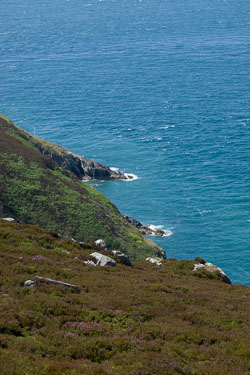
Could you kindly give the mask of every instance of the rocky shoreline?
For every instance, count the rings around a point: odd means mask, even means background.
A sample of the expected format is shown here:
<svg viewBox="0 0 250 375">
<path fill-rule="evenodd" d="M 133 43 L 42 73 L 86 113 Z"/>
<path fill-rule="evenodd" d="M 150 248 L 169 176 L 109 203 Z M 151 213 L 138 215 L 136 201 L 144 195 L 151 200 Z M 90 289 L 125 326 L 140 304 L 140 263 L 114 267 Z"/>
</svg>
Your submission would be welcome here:
<svg viewBox="0 0 250 375">
<path fill-rule="evenodd" d="M 0 118 L 1 126 L 4 131 L 10 132 L 10 134 L 16 134 L 22 143 L 26 144 L 28 142 L 34 147 L 43 155 L 48 156 L 61 167 L 70 171 L 78 178 L 82 180 L 92 180 L 96 179 L 101 180 L 117 179 L 126 180 L 133 180 L 133 175 L 125 174 L 117 170 L 115 170 L 98 162 L 84 157 L 72 152 L 61 146 L 35 136 L 17 126 L 9 119 L 0 113 Z"/>
<path fill-rule="evenodd" d="M 153 229 L 151 225 L 150 224 L 144 225 L 133 218 L 128 216 L 124 215 L 124 217 L 127 221 L 130 225 L 131 224 L 140 230 L 143 235 L 152 235 L 160 237 L 162 237 L 166 235 L 164 230 L 158 229 Z"/>
<path fill-rule="evenodd" d="M 73 153 L 66 149 L 58 145 L 59 152 L 52 152 L 41 144 L 41 143 L 36 146 L 43 155 L 48 155 L 62 167 L 69 170 L 75 174 L 79 179 L 84 180 L 105 180 L 114 179 L 129 180 L 133 178 L 132 176 L 123 174 L 119 171 L 115 171 L 108 167 L 101 164 L 96 161 L 89 159 L 83 157 L 77 154 Z"/>
</svg>

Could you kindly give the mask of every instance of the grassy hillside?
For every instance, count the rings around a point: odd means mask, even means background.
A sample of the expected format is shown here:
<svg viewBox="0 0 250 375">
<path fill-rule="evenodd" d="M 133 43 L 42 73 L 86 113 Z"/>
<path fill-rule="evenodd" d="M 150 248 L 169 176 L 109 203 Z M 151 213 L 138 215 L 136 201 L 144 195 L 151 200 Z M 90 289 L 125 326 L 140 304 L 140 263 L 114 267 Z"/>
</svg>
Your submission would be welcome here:
<svg viewBox="0 0 250 375">
<path fill-rule="evenodd" d="M 192 272 L 194 261 L 164 260 L 161 268 L 144 261 L 136 262 L 132 268 L 119 264 L 115 267 L 87 267 L 83 261 L 88 259 L 93 249 L 84 249 L 70 239 L 59 238 L 55 232 L 47 232 L 37 226 L 8 223 L 0 219 L 0 256 L 1 261 L 0 284 L 0 375 L 101 375 L 165 375 L 169 374 L 198 375 L 211 375 L 250 374 L 249 319 L 250 288 L 238 285 L 229 285 L 215 279 L 208 279 L 206 274 Z M 56 285 L 39 284 L 33 287 L 25 287 L 24 282 L 29 279 L 34 281 L 36 276 L 47 277 L 80 286 L 81 291 L 77 293 L 72 289 Z"/>
<path fill-rule="evenodd" d="M 47 154 L 40 153 L 41 145 L 49 152 L 60 153 L 61 147 L 37 138 L 17 127 L 7 118 L 1 114 L 0 119 L 0 215 L 11 216 L 21 223 L 36 224 L 48 230 L 54 230 L 64 236 L 70 236 L 82 241 L 89 241 L 104 238 L 109 248 L 122 249 L 133 259 L 140 259 L 158 252 L 162 254 L 161 250 L 157 245 L 143 237 L 140 232 L 126 221 L 115 206 L 101 193 L 85 184 L 68 170 L 63 168 Z"/>
</svg>

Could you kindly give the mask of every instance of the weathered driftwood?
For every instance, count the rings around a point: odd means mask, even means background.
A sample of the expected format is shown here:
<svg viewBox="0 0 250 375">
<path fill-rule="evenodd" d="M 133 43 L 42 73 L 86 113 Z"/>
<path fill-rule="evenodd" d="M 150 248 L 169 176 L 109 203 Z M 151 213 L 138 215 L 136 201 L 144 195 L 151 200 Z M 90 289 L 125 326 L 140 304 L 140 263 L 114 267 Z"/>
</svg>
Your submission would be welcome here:
<svg viewBox="0 0 250 375">
<path fill-rule="evenodd" d="M 41 276 L 36 276 L 36 280 L 37 278 L 39 282 L 44 282 L 50 284 L 54 284 L 61 285 L 67 287 L 69 287 L 73 289 L 78 292 L 79 292 L 83 289 L 81 287 L 68 283 L 67 283 L 60 281 L 54 280 L 49 278 L 39 277 Z"/>
</svg>

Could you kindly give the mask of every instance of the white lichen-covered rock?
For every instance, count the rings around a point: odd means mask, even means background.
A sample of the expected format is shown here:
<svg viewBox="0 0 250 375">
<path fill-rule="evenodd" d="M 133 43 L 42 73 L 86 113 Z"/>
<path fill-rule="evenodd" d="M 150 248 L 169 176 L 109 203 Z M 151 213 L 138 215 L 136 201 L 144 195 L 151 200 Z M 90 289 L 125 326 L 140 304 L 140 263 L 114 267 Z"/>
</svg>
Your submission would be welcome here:
<svg viewBox="0 0 250 375">
<path fill-rule="evenodd" d="M 147 261 L 158 266 L 161 266 L 162 264 L 161 259 L 157 258 L 149 257 L 145 259 L 147 260 L 145 261 Z"/>
<path fill-rule="evenodd" d="M 89 255 L 95 259 L 97 267 L 98 266 L 116 266 L 116 261 L 111 258 L 100 253 L 96 252 L 93 253 Z"/>
<path fill-rule="evenodd" d="M 224 271 L 219 267 L 209 262 L 204 263 L 206 264 L 199 263 L 194 265 L 193 272 L 203 270 L 215 275 L 217 275 L 226 283 L 231 284 L 231 281 Z"/>
<path fill-rule="evenodd" d="M 83 262 L 88 266 L 88 265 L 92 266 L 96 266 L 97 265 L 94 261 L 90 260 L 86 261 Z"/>
<path fill-rule="evenodd" d="M 112 253 L 114 256 L 118 257 L 121 263 L 125 265 L 131 266 L 132 264 L 128 256 L 122 252 L 118 250 L 113 250 Z"/>
<path fill-rule="evenodd" d="M 28 280 L 24 282 L 24 286 L 28 287 L 32 287 L 36 285 L 36 281 Z"/>
<path fill-rule="evenodd" d="M 16 220 L 13 218 L 7 217 L 9 218 L 3 218 L 1 219 L 9 222 L 13 222 Z"/>
<path fill-rule="evenodd" d="M 95 244 L 104 248 L 106 248 L 106 244 L 104 240 L 103 239 L 99 239 L 95 241 Z"/>
</svg>

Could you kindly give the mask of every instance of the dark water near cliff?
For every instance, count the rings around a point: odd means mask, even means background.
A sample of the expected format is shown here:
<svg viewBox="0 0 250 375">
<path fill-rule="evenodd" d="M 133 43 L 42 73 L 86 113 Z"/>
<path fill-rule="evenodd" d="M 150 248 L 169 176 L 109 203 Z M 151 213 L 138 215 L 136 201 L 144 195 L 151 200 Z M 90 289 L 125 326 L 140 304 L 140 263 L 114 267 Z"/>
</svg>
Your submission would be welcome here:
<svg viewBox="0 0 250 375">
<path fill-rule="evenodd" d="M 131 182 L 109 182 L 101 184 L 100 190 L 113 200 L 124 214 L 130 215 L 143 222 L 159 225 L 172 232 L 171 236 L 155 240 L 166 250 L 167 256 L 180 259 L 200 256 L 222 267 L 235 283 L 250 284 L 250 248 L 249 127 L 250 123 L 249 106 L 249 8 L 245 0 L 188 0 L 184 1 L 156 0 L 119 0 L 115 1 L 77 0 L 32 1 L 2 0 L 0 15 L 0 80 L 1 84 L 0 111 L 14 120 L 16 124 L 37 135 L 61 144 L 82 155 L 135 174 L 141 178 Z"/>
</svg>

